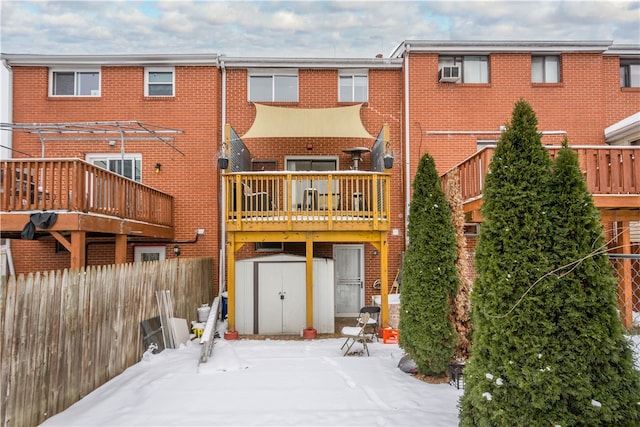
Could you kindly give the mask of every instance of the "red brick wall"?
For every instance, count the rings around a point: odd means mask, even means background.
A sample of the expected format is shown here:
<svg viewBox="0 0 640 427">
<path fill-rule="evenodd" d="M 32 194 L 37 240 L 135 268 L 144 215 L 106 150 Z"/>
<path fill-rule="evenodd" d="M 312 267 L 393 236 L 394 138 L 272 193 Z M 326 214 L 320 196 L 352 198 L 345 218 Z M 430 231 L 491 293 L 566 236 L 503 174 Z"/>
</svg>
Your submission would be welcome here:
<svg viewBox="0 0 640 427">
<path fill-rule="evenodd" d="M 475 152 L 477 139 L 498 139 L 499 135 L 473 134 L 427 135 L 427 131 L 497 131 L 501 125 L 509 122 L 515 102 L 521 98 L 529 102 L 537 114 L 539 131 L 566 131 L 570 145 L 593 145 L 604 144 L 604 128 L 636 112 L 640 103 L 640 91 L 636 89 L 621 89 L 619 82 L 619 59 L 615 57 L 605 57 L 597 53 L 568 53 L 562 55 L 561 68 L 561 82 L 557 84 L 531 84 L 530 53 L 496 53 L 490 55 L 490 82 L 486 84 L 459 84 L 438 82 L 438 55 L 430 53 L 410 53 L 409 66 L 411 86 L 410 95 L 410 135 L 412 151 L 412 171 L 416 166 L 422 153 L 429 152 L 434 158 L 441 174 Z M 543 136 L 543 144 L 557 144 L 561 142 L 562 136 Z"/>
<path fill-rule="evenodd" d="M 159 141 L 125 141 L 125 153 L 142 153 L 142 183 L 174 196 L 174 213 L 177 241 L 193 240 L 196 228 L 205 228 L 206 232 L 195 244 L 180 244 L 184 256 L 212 256 L 217 260 L 219 247 L 218 222 L 218 178 L 215 160 L 220 137 L 219 72 L 215 67 L 195 66 L 179 66 L 175 68 L 175 97 L 165 98 L 144 97 L 144 66 L 106 67 L 102 68 L 101 96 L 97 98 L 48 97 L 48 67 L 13 67 L 13 84 L 14 98 L 13 121 L 17 123 L 48 123 L 134 120 L 171 128 L 183 130 L 184 134 L 176 135 L 172 144 L 186 155 L 181 154 Z M 69 254 L 65 251 L 56 254 L 54 241 L 27 242 L 13 239 L 12 252 L 17 272 L 36 271 L 69 267 Z M 45 157 L 76 157 L 84 159 L 87 153 L 120 153 L 120 144 L 110 148 L 106 141 L 92 141 L 72 142 L 52 141 L 46 143 Z M 114 244 L 89 243 L 87 261 L 89 265 L 110 263 L 114 261 Z M 37 138 L 15 132 L 13 142 L 14 148 L 29 153 L 34 157 L 41 157 L 41 144 Z M 155 174 L 155 163 L 162 163 L 161 173 Z M 173 256 L 172 245 L 167 247 L 167 257 Z M 128 258 L 133 259 L 131 243 Z"/>
<path fill-rule="evenodd" d="M 144 68 L 137 66 L 102 66 L 102 93 L 100 98 L 48 98 L 48 67 L 17 67 L 13 68 L 13 122 L 38 123 L 126 120 L 136 120 L 183 130 L 172 143 L 186 155 L 180 154 L 160 142 L 126 141 L 126 153 L 141 153 L 143 157 L 142 173 L 143 183 L 175 196 L 176 240 L 192 240 L 198 227 L 207 231 L 195 244 L 180 244 L 184 256 L 208 255 L 217 258 L 220 238 L 218 228 L 218 171 L 215 164 L 216 153 L 220 144 L 221 82 L 220 72 L 214 67 L 176 67 L 176 96 L 169 98 L 144 98 Z M 621 89 L 619 83 L 619 58 L 595 53 L 571 53 L 562 55 L 562 83 L 531 85 L 530 55 L 525 53 L 497 53 L 490 56 L 490 83 L 478 85 L 438 83 L 438 54 L 412 52 L 409 57 L 411 171 L 415 170 L 421 154 L 428 152 L 434 157 L 439 171 L 443 172 L 477 151 L 477 139 L 497 139 L 500 135 L 474 134 L 429 135 L 428 131 L 496 131 L 509 120 L 515 102 L 521 98 L 529 101 L 536 112 L 540 131 L 566 130 L 571 145 L 604 144 L 604 128 L 636 112 L 640 103 L 640 89 Z M 388 124 L 395 161 L 392 173 L 392 228 L 398 230 L 398 236 L 389 233 L 389 282 L 395 277 L 404 248 L 405 198 L 404 164 L 404 70 L 369 70 L 369 99 L 361 109 L 361 120 L 370 134 L 377 135 L 384 124 Z M 244 140 L 255 159 L 276 159 L 281 170 L 287 155 L 339 156 L 341 168 L 348 168 L 351 159 L 341 150 L 354 146 L 370 146 L 372 141 L 357 139 L 324 138 L 306 139 Z M 320 108 L 347 105 L 338 102 L 338 71 L 300 69 L 299 74 L 299 103 L 281 104 L 303 108 Z M 255 117 L 255 108 L 247 99 L 247 70 L 227 69 L 226 120 L 241 136 L 249 129 Z M 54 241 L 30 242 L 13 240 L 12 249 L 17 272 L 67 267 L 69 255 L 65 252 L 55 253 Z M 120 147 L 110 148 L 106 142 L 47 142 L 46 157 L 84 157 L 88 153 L 119 152 Z M 14 133 L 14 148 L 40 158 L 41 145 L 37 137 Z M 113 248 L 106 244 L 90 244 L 88 251 L 88 264 L 113 262 Z M 379 275 L 379 256 L 373 256 L 371 245 L 365 245 L 366 283 L 371 284 Z M 318 245 L 316 253 L 331 257 L 331 245 Z M 559 144 L 563 136 L 543 136 L 543 143 Z M 365 156 L 361 169 L 369 169 L 369 157 Z M 162 172 L 154 174 L 155 163 L 162 163 Z M 240 256 L 251 255 L 251 248 L 243 248 Z M 172 256 L 172 245 L 167 245 L 167 255 Z M 314 149 L 306 150 L 310 142 Z"/>
</svg>

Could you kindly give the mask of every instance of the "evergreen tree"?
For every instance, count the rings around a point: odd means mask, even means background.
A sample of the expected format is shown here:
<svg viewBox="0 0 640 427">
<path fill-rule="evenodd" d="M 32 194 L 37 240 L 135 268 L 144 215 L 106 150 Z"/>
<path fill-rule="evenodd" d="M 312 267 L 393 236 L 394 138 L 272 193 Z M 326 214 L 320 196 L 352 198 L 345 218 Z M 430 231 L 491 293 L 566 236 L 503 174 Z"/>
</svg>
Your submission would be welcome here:
<svg viewBox="0 0 640 427">
<path fill-rule="evenodd" d="M 413 193 L 410 209 L 408 229 L 409 245 L 403 261 L 399 345 L 416 363 L 420 374 L 437 376 L 445 373 L 452 358 L 456 341 L 456 334 L 450 319 L 451 304 L 456 293 L 458 282 L 456 267 L 456 243 L 450 208 L 445 198 L 433 158 L 426 153 L 421 159 L 413 183 Z"/>
<path fill-rule="evenodd" d="M 511 121 L 498 143 L 484 184 L 482 214 L 484 219 L 476 248 L 476 269 L 478 274 L 472 294 L 473 343 L 470 360 L 464 368 L 465 392 L 461 400 L 460 422 L 462 426 L 514 426 L 547 425 L 539 419 L 551 403 L 547 388 L 556 386 L 553 373 L 548 370 L 547 352 L 554 328 L 553 320 L 548 318 L 544 304 L 546 294 L 553 286 L 556 280 L 544 274 L 551 270 L 548 255 L 551 222 L 545 210 L 548 198 L 546 194 L 551 168 L 551 161 L 546 149 L 542 146 L 535 114 L 527 102 L 520 100 L 515 105 Z"/>
<path fill-rule="evenodd" d="M 580 169 L 577 155 L 568 147 L 566 139 L 555 161 L 552 177 L 549 214 L 554 226 L 552 245 L 554 272 L 558 279 L 545 302 L 548 316 L 555 325 L 552 343 L 545 355 L 553 373 L 557 378 L 557 387 L 546 392 L 554 394 L 554 401 L 546 408 L 547 418 L 560 425 L 619 426 L 640 426 L 640 377 L 633 365 L 632 353 L 624 334 L 617 308 L 615 273 L 607 256 L 605 239 L 599 213 L 594 204 Z"/>
</svg>

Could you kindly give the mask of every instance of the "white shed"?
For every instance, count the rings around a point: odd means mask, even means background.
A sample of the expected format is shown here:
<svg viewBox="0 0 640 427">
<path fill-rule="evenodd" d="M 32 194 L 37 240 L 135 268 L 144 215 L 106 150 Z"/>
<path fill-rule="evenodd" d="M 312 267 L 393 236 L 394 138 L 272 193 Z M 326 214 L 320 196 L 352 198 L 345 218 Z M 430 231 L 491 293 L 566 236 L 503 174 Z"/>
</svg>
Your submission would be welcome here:
<svg viewBox="0 0 640 427">
<path fill-rule="evenodd" d="M 292 255 L 281 254 L 236 261 L 235 299 L 236 329 L 240 334 L 281 335 L 301 334 L 306 325 L 306 269 L 305 257 Z M 332 259 L 313 258 L 313 327 L 320 333 L 334 333 L 334 263 Z"/>
</svg>

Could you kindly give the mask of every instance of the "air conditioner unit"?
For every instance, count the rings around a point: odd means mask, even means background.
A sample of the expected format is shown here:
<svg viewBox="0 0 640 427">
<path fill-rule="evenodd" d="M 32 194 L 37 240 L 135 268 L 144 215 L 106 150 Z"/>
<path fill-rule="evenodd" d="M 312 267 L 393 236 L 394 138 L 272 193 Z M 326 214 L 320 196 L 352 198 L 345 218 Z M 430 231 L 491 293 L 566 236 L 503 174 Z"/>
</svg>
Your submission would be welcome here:
<svg viewBox="0 0 640 427">
<path fill-rule="evenodd" d="M 439 69 L 439 82 L 457 82 L 460 78 L 460 68 L 457 66 L 445 66 Z"/>
</svg>

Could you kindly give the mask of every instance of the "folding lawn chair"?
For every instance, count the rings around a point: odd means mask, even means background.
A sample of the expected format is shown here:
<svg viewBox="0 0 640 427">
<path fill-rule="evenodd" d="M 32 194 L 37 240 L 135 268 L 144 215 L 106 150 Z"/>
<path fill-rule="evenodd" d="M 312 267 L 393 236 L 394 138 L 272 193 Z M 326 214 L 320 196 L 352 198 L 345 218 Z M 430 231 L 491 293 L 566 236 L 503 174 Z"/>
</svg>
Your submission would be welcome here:
<svg viewBox="0 0 640 427">
<path fill-rule="evenodd" d="M 341 348 L 347 347 L 343 356 L 346 356 L 356 342 L 360 342 L 363 347 L 363 352 L 366 351 L 368 357 L 369 353 L 367 342 L 368 338 L 365 334 L 365 329 L 370 317 L 370 313 L 363 313 L 358 319 L 357 325 L 352 327 L 346 326 L 342 328 L 341 335 L 346 338 Z"/>
<path fill-rule="evenodd" d="M 364 330 L 365 335 L 370 335 L 371 340 L 372 342 L 375 336 L 376 341 L 379 341 L 378 334 L 378 330 L 379 316 L 382 309 L 378 306 L 365 306 L 360 309 L 359 319 L 362 318 L 364 313 L 369 313 L 370 317 L 366 323 L 358 322 L 363 324 L 365 331 Z"/>
</svg>

